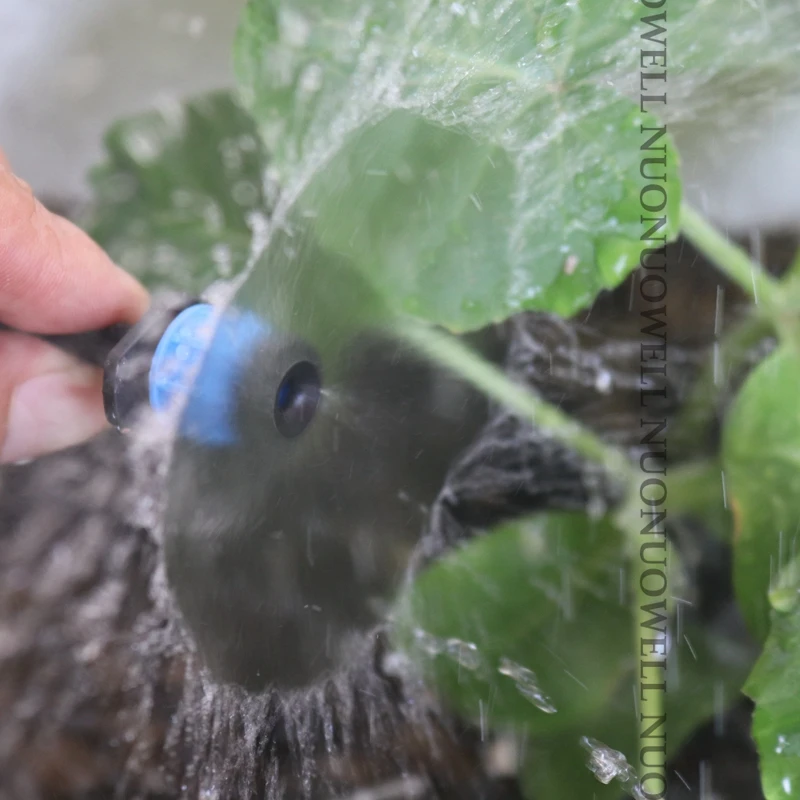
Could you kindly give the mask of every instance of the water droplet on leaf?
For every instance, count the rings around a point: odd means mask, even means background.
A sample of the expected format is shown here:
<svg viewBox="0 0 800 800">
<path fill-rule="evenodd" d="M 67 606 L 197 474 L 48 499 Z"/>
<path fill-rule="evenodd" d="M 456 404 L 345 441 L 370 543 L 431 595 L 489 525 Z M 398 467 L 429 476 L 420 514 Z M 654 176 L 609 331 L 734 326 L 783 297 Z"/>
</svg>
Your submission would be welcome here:
<svg viewBox="0 0 800 800">
<path fill-rule="evenodd" d="M 539 685 L 537 677 L 533 671 L 503 656 L 497 669 L 501 674 L 510 678 L 514 681 L 517 689 L 524 697 L 545 713 L 552 714 L 557 712 L 556 707 Z"/>
</svg>

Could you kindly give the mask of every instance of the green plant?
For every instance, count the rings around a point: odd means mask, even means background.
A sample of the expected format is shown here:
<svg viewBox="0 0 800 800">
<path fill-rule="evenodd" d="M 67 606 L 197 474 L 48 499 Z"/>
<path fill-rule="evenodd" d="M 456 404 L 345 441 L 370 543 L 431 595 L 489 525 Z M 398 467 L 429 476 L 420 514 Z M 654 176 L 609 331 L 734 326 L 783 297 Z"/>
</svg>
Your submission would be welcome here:
<svg viewBox="0 0 800 800">
<path fill-rule="evenodd" d="M 680 641 L 671 648 L 664 672 L 680 667 L 691 677 L 649 708 L 651 714 L 667 713 L 669 752 L 714 709 L 714 687 L 723 684 L 729 699 L 742 687 L 756 701 L 755 728 L 768 800 L 792 795 L 800 778 L 800 701 L 793 687 L 800 663 L 799 583 L 794 544 L 800 513 L 800 419 L 795 408 L 800 361 L 798 269 L 779 283 L 711 228 L 681 197 L 678 155 L 664 126 L 672 110 L 692 106 L 694 95 L 717 97 L 715 109 L 770 89 L 772 97 L 797 89 L 800 13 L 789 0 L 755 5 L 671 0 L 668 20 L 627 0 L 507 0 L 501 4 L 410 1 L 368 5 L 352 0 L 250 0 L 235 48 L 241 97 L 224 92 L 189 102 L 176 120 L 155 114 L 119 123 L 107 136 L 109 161 L 93 175 L 98 199 L 88 227 L 119 262 L 149 281 L 195 290 L 239 272 L 258 255 L 268 215 L 286 226 L 313 215 L 320 244 L 345 256 L 395 315 L 396 332 L 526 418 L 558 434 L 587 458 L 600 462 L 627 486 L 627 500 L 618 511 L 598 520 L 585 515 L 542 515 L 494 530 L 428 569 L 398 603 L 398 636 L 450 702 L 464 714 L 499 728 L 524 728 L 534 751 L 551 756 L 525 765 L 525 783 L 537 797 L 616 797 L 619 785 L 602 786 L 587 768 L 581 742 L 588 736 L 635 759 L 639 725 L 629 689 L 638 681 L 637 632 L 643 623 L 663 629 L 673 604 L 649 610 L 637 554 L 642 540 L 636 468 L 619 453 L 432 326 L 467 332 L 529 308 L 569 315 L 588 306 L 602 289 L 617 286 L 639 263 L 643 245 L 657 250 L 682 232 L 755 300 L 752 311 L 761 330 L 775 330 L 781 346 L 749 376 L 726 420 L 721 461 L 737 529 L 733 537 L 737 597 L 752 630 L 765 646 L 750 678 L 721 662 L 703 631 L 692 632 L 693 658 Z M 670 104 L 641 106 L 638 87 L 643 33 L 653 51 L 670 41 Z M 692 488 L 712 485 L 719 465 L 703 461 L 669 469 L 670 514 L 715 504 Z M 647 141 L 664 200 L 643 224 L 642 150 Z M 674 581 L 682 579 L 679 558 L 655 532 Z M 619 569 L 629 576 L 620 602 Z M 639 790 L 618 771 L 627 790 Z M 558 637 L 560 656 L 547 645 Z"/>
</svg>

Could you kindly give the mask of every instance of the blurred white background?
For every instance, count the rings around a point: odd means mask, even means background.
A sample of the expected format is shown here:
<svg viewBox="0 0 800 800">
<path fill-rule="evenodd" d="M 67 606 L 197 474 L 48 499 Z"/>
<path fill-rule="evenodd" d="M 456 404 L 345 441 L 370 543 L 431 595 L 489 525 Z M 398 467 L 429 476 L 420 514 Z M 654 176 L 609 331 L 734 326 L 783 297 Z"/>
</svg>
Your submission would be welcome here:
<svg viewBox="0 0 800 800">
<path fill-rule="evenodd" d="M 65 203 L 87 198 L 86 169 L 101 157 L 101 137 L 106 127 L 119 116 L 158 106 L 169 98 L 232 85 L 231 48 L 237 19 L 244 0 L 0 0 L 0 141 L 18 172 L 43 196 Z M 732 228 L 800 226 L 800 103 L 750 121 L 751 126 L 717 127 L 702 120 L 680 128 L 678 142 L 683 155 L 685 183 L 689 197 L 717 221 Z"/>
<path fill-rule="evenodd" d="M 107 126 L 122 115 L 156 107 L 166 99 L 232 85 L 231 47 L 238 18 L 244 0 L 0 0 L 0 143 L 20 175 L 30 182 L 38 193 L 61 200 L 83 199 L 87 194 L 86 169 L 102 156 L 101 137 Z"/>
</svg>

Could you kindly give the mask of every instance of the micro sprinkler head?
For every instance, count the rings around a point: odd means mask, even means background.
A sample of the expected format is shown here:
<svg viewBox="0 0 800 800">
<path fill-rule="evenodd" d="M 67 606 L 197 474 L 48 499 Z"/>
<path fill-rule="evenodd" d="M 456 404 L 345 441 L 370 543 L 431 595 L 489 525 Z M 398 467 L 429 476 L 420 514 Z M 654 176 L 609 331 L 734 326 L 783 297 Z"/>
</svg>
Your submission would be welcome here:
<svg viewBox="0 0 800 800">
<path fill-rule="evenodd" d="M 371 287 L 347 264 L 310 246 L 304 251 L 280 246 L 261 269 L 253 270 L 224 309 L 184 296 L 166 308 L 153 308 L 114 348 L 106 361 L 105 394 L 107 416 L 120 431 L 132 428 L 142 403 L 158 414 L 175 408 L 174 440 L 164 483 L 165 504 L 161 538 L 166 575 L 182 618 L 208 668 L 217 679 L 258 690 L 270 685 L 290 689 L 309 687 L 352 660 L 353 647 L 374 635 L 386 622 L 386 611 L 402 582 L 448 465 L 484 419 L 484 400 L 449 373 L 432 365 L 396 337 L 389 314 L 376 313 Z"/>
</svg>

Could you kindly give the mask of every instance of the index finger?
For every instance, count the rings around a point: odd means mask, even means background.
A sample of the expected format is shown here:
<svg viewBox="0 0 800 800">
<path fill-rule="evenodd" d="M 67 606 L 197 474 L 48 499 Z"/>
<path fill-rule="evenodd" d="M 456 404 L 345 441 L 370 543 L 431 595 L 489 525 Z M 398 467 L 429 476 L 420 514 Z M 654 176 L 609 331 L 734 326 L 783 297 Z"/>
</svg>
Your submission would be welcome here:
<svg viewBox="0 0 800 800">
<path fill-rule="evenodd" d="M 37 333 L 68 333 L 105 327 L 116 322 L 135 322 L 147 308 L 147 292 L 134 278 L 115 265 L 99 246 L 86 234 L 67 220 L 48 211 L 34 196 L 29 186 L 14 176 L 0 150 L 0 321 L 19 329 Z"/>
</svg>

